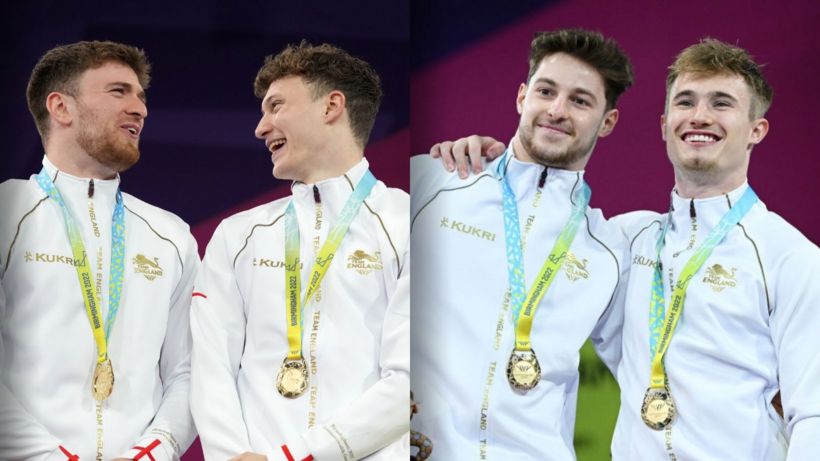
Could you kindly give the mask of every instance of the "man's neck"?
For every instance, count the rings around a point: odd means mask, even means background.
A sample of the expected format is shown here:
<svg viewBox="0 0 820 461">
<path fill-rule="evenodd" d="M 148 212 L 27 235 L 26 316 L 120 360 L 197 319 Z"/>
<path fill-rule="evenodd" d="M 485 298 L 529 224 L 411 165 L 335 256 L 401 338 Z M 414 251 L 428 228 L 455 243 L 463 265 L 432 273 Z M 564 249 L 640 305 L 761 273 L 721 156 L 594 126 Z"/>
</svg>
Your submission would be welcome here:
<svg viewBox="0 0 820 461">
<path fill-rule="evenodd" d="M 335 157 L 333 162 L 326 162 L 306 172 L 303 178 L 297 180 L 307 184 L 315 184 L 325 180 L 342 176 L 362 160 L 364 153 L 360 151 L 356 154 L 350 153 Z"/>
<path fill-rule="evenodd" d="M 709 198 L 725 194 L 741 186 L 746 180 L 745 174 L 738 174 L 718 176 L 717 174 L 709 172 L 702 172 L 680 171 L 676 168 L 675 173 L 676 180 L 675 189 L 680 197 L 688 199 L 698 199 Z"/>
<path fill-rule="evenodd" d="M 118 172 L 101 164 L 95 160 L 82 150 L 76 150 L 47 148 L 46 154 L 50 162 L 59 170 L 73 176 L 81 178 L 104 179 L 114 179 Z"/>
</svg>

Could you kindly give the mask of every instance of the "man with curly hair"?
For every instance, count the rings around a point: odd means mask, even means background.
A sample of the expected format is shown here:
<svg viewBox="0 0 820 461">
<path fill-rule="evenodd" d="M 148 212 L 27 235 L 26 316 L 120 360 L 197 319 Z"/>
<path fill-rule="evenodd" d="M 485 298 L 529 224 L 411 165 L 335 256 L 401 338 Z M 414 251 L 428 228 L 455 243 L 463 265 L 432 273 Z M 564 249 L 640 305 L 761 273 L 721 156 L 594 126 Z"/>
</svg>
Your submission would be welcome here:
<svg viewBox="0 0 820 461">
<path fill-rule="evenodd" d="M 255 94 L 262 99 L 262 116 L 255 133 L 270 153 L 275 178 L 293 181 L 292 195 L 227 218 L 219 225 L 207 249 L 192 308 L 193 355 L 192 362 L 192 409 L 207 459 L 281 460 L 340 459 L 394 460 L 408 458 L 409 322 L 408 196 L 404 191 L 388 188 L 373 176 L 363 153 L 381 101 L 380 79 L 368 64 L 329 44 L 314 46 L 304 42 L 267 58 L 255 79 Z"/>
</svg>

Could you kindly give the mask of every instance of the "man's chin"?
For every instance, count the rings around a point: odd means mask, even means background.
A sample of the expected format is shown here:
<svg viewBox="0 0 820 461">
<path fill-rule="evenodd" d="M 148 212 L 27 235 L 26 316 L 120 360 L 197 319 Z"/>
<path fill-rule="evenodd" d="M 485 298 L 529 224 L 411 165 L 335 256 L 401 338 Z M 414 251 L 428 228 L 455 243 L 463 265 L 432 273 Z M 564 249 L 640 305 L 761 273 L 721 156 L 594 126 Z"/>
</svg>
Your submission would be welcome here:
<svg viewBox="0 0 820 461">
<path fill-rule="evenodd" d="M 140 152 L 136 149 L 128 149 L 126 150 L 119 150 L 115 151 L 111 150 L 106 151 L 106 155 L 92 155 L 98 162 L 110 169 L 118 173 L 124 172 L 136 164 L 140 158 Z"/>
</svg>

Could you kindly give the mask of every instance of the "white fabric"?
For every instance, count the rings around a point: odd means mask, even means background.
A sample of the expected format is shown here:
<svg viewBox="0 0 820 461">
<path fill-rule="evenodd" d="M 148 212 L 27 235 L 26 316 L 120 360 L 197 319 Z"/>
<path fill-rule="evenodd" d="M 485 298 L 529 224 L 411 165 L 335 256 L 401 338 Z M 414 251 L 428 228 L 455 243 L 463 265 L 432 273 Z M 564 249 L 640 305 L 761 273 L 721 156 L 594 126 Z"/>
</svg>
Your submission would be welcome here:
<svg viewBox="0 0 820 461">
<path fill-rule="evenodd" d="M 430 438 L 433 444 L 432 460 L 574 460 L 573 437 L 578 379 L 579 350 L 589 335 L 610 368 L 620 359 L 620 313 L 613 308 L 619 285 L 619 278 L 626 265 L 626 243 L 615 227 L 607 224 L 599 210 L 588 209 L 570 249 L 578 264 L 564 263 L 536 312 L 532 333 L 532 345 L 542 368 L 541 383 L 525 394 L 514 391 L 506 379 L 506 366 L 515 341 L 510 311 L 503 312 L 505 294 L 508 284 L 501 188 L 496 170 L 500 158 L 488 165 L 482 174 L 464 179 L 445 171 L 437 159 L 419 155 L 411 159 L 413 268 L 412 279 L 412 390 L 420 408 L 411 426 Z M 529 289 L 571 213 L 571 192 L 580 185 L 583 173 L 549 168 L 543 188 L 539 190 L 539 179 L 545 167 L 510 159 L 508 176 L 517 200 L 522 237 L 526 287 Z M 495 367 L 491 384 L 487 389 L 487 411 L 482 410 L 491 362 Z M 481 430 L 482 411 L 486 418 L 486 430 Z"/>
<path fill-rule="evenodd" d="M 641 421 L 640 408 L 649 380 L 650 367 L 648 318 L 655 247 L 665 215 L 648 212 L 631 213 L 615 218 L 631 242 L 632 260 L 625 313 L 623 361 L 617 371 L 622 393 L 621 407 L 613 443 L 613 460 L 667 460 L 672 452 L 677 460 L 815 460 L 820 452 L 820 334 L 820 250 L 784 220 L 759 202 L 725 237 L 689 284 L 682 314 L 665 359 L 670 389 L 679 413 L 669 432 L 651 430 Z M 670 295 L 670 267 L 676 280 L 684 265 L 729 208 L 729 203 L 736 203 L 748 186 L 744 185 L 724 196 L 694 200 L 696 226 L 694 246 L 689 243 L 693 234 L 690 213 L 691 202 L 673 193 L 673 219 L 661 257 L 667 301 Z M 770 400 L 781 388 L 785 421 L 771 408 Z M 791 438 L 791 446 L 786 457 L 787 440 Z"/>
<path fill-rule="evenodd" d="M 195 296 L 192 309 L 193 355 L 192 409 L 207 459 L 222 460 L 246 451 L 264 453 L 271 459 L 284 459 L 280 445 L 287 445 L 295 460 L 311 454 L 317 461 L 358 459 L 381 460 L 407 459 L 409 448 L 409 301 L 408 194 L 377 183 L 353 220 L 320 287 L 319 294 L 303 307 L 303 354 L 311 370 L 309 390 L 298 398 L 286 399 L 276 391 L 275 378 L 287 352 L 284 276 L 284 212 L 293 199 L 300 230 L 303 292 L 317 249 L 322 245 L 354 187 L 369 166 L 364 159 L 343 176 L 315 184 L 321 202 L 317 208 L 313 185 L 294 183 L 291 196 L 235 215 L 221 222 L 209 244 L 195 290 L 207 297 Z M 314 316 L 319 314 L 318 327 L 313 338 Z"/>
<path fill-rule="evenodd" d="M 57 446 L 61 445 L 84 460 L 95 458 L 97 423 L 91 381 L 97 353 L 72 259 L 72 252 L 59 206 L 48 199 L 33 177 L 27 181 L 10 180 L 0 184 L 0 251 L 2 255 L 2 295 L 0 301 L 2 319 L 0 407 L 0 459 L 67 459 Z M 108 346 L 115 373 L 114 392 L 103 405 L 104 459 L 128 455 L 134 446 L 145 447 L 157 438 L 161 444 L 151 452 L 156 460 L 176 460 L 196 436 L 188 405 L 190 340 L 188 324 L 190 296 L 199 261 L 195 242 L 186 224 L 177 217 L 124 193 L 126 238 L 122 299 Z M 45 158 L 43 163 L 79 225 L 95 278 L 97 271 L 97 248 L 103 248 L 101 297 L 103 318 L 107 315 L 111 230 L 111 221 L 119 180 L 96 181 L 93 199 L 88 198 L 89 181 L 60 172 Z M 146 259 L 161 269 L 151 280 L 140 270 L 157 269 L 150 264 L 136 264 Z M 88 202 L 92 201 L 99 237 L 94 234 Z"/>
</svg>

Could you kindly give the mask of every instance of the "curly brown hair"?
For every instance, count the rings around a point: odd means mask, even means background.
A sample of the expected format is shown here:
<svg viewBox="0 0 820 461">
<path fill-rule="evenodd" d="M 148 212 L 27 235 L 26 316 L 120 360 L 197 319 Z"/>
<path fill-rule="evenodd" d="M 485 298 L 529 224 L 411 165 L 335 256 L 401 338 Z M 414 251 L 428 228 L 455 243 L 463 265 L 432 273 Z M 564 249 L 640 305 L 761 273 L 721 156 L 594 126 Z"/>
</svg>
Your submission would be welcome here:
<svg viewBox="0 0 820 461">
<path fill-rule="evenodd" d="M 605 93 L 608 109 L 614 108 L 618 99 L 633 83 L 633 70 L 629 58 L 613 39 L 607 38 L 597 32 L 580 29 L 566 29 L 548 32 L 539 32 L 535 34 L 531 44 L 529 59 L 528 83 L 545 57 L 559 52 L 567 54 L 592 66 L 603 78 L 605 85 Z"/>
<path fill-rule="evenodd" d="M 760 67 L 746 50 L 712 38 L 706 37 L 696 44 L 688 47 L 681 52 L 669 68 L 666 84 L 667 98 L 667 106 L 669 99 L 669 92 L 676 79 L 683 74 L 692 74 L 699 77 L 707 77 L 719 75 L 733 75 L 742 77 L 751 90 L 750 119 L 763 117 L 771 104 L 773 96 L 773 91 L 763 75 Z"/>
<path fill-rule="evenodd" d="M 342 92 L 345 96 L 347 110 L 353 135 L 362 146 L 366 145 L 373 127 L 382 97 L 382 93 L 379 76 L 369 64 L 330 44 L 313 45 L 304 40 L 298 45 L 289 45 L 278 54 L 267 56 L 254 81 L 254 94 L 263 99 L 272 82 L 288 76 L 300 76 L 311 89 L 314 100 L 335 90 Z"/>
<path fill-rule="evenodd" d="M 87 69 L 95 69 L 111 62 L 116 62 L 130 67 L 135 73 L 143 89 L 147 89 L 150 83 L 150 73 L 151 67 L 143 50 L 129 45 L 108 41 L 82 41 L 70 44 L 58 46 L 46 52 L 37 63 L 32 71 L 27 87 L 27 103 L 41 137 L 45 142 L 49 133 L 49 115 L 46 105 L 46 97 L 54 91 L 77 96 L 79 78 Z"/>
</svg>

